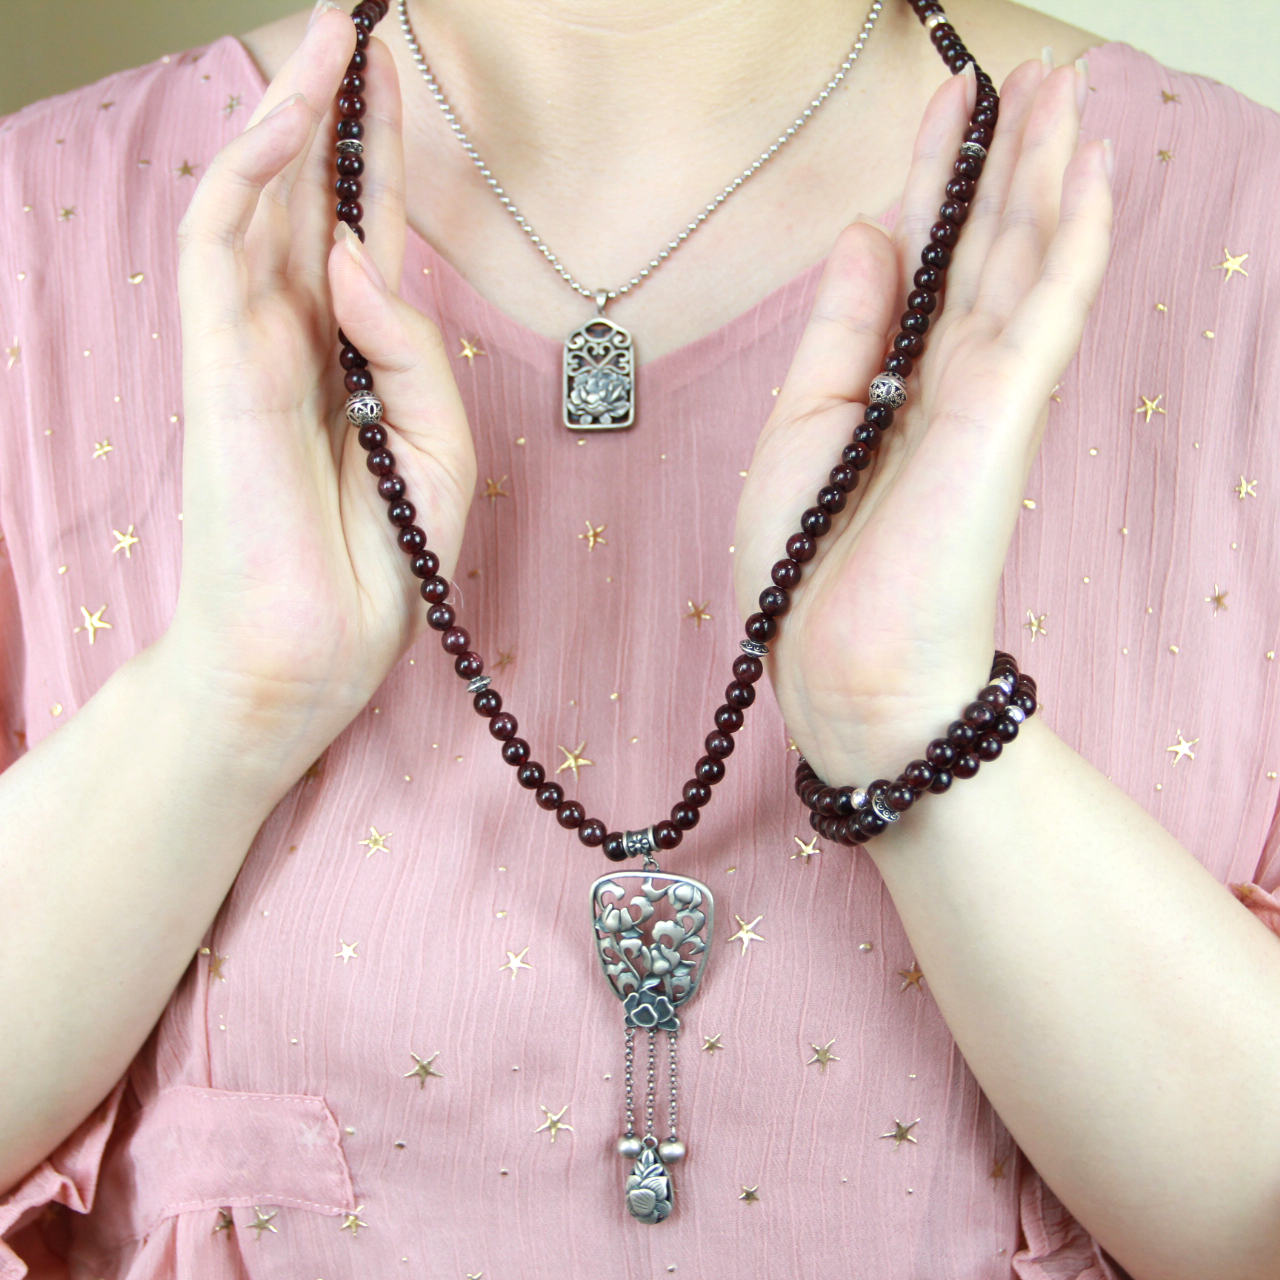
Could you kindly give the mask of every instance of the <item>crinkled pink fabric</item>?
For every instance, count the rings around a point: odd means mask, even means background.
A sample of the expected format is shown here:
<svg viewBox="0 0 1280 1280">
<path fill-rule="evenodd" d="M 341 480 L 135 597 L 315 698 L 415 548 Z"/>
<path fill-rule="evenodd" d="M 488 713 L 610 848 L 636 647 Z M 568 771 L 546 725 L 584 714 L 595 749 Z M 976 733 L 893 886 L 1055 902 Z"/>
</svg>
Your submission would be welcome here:
<svg viewBox="0 0 1280 1280">
<path fill-rule="evenodd" d="M 673 860 L 717 894 L 714 959 L 684 1018 L 681 1121 L 691 1154 L 675 1171 L 676 1213 L 653 1230 L 629 1220 L 620 1202 L 623 1038 L 618 1006 L 598 970 L 588 920 L 588 883 L 608 868 L 520 794 L 436 645 L 423 642 L 398 664 L 374 699 L 273 811 L 155 1031 L 107 1100 L 0 1203 L 0 1280 L 449 1276 L 854 1276 L 896 1280 L 1115 1280 L 1121 1274 L 1024 1159 L 968 1070 L 928 990 L 900 979 L 915 957 L 873 863 L 838 846 L 795 857 L 810 831 L 790 783 L 786 728 L 766 690 L 705 818 Z M 1058 391 L 1004 573 L 996 638 L 1036 676 L 1050 727 L 1139 802 L 1271 928 L 1280 930 L 1278 635 L 1280 274 L 1273 248 L 1280 184 L 1280 117 L 1212 80 L 1171 70 L 1127 43 L 1095 47 L 1084 134 L 1117 140 L 1117 227 L 1113 260 L 1080 349 Z M 174 230 L 203 166 L 242 126 L 265 86 L 242 44 L 230 37 L 27 108 L 0 125 L 0 494 L 0 765 L 64 724 L 125 658 L 163 633 L 177 596 L 182 426 Z M 497 681 L 546 762 L 581 744 L 581 776 L 557 775 L 593 811 L 638 826 L 678 794 L 737 646 L 730 552 L 740 475 L 790 360 L 819 272 L 817 265 L 707 337 L 641 367 L 638 427 L 580 440 L 557 423 L 559 345 L 506 319 L 414 232 L 405 264 L 405 294 L 439 321 L 452 352 L 467 338 L 484 352 L 453 363 L 476 433 L 480 470 L 509 496 L 475 501 L 457 574 L 463 620 L 490 661 L 513 654 Z M 895 1119 L 919 1118 L 914 1144 L 882 1141 Z M 111 624 L 90 645 L 80 606 Z M 112 552 L 112 529 L 138 537 L 129 555 Z M 828 1041 L 835 1058 L 822 1070 L 808 1060 Z M 760 940 L 730 943 L 740 919 Z"/>
</svg>

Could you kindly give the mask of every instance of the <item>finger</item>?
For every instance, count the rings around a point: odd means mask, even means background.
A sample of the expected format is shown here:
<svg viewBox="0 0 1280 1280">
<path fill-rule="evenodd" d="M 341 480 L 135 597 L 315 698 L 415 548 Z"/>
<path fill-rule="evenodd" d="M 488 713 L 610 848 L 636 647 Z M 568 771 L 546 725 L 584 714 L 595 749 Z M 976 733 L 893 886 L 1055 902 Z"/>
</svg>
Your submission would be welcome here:
<svg viewBox="0 0 1280 1280">
<path fill-rule="evenodd" d="M 300 94 L 287 98 L 217 153 L 198 185 L 176 231 L 179 248 L 178 285 L 184 321 L 207 327 L 239 324 L 243 319 L 249 303 L 247 280 L 241 257 L 245 236 L 257 208 L 264 185 L 297 155 L 310 134 L 315 115 Z"/>
<path fill-rule="evenodd" d="M 973 310 L 989 317 L 994 331 L 1001 328 L 1039 276 L 1047 247 L 1058 223 L 1063 173 L 1075 150 L 1079 134 L 1078 77 L 1073 66 L 1055 69 L 1040 85 L 1031 104 L 1022 135 L 1022 142 L 999 225 L 980 273 Z"/>
<path fill-rule="evenodd" d="M 439 471 L 453 480 L 458 492 L 450 495 L 465 510 L 474 487 L 474 456 L 465 413 L 439 330 L 431 321 L 393 292 L 369 269 L 373 259 L 344 222 L 337 224 L 328 263 L 334 310 L 341 331 L 367 360 L 379 398 L 383 401 L 386 424 L 439 464 Z M 351 427 L 339 420 L 336 430 L 349 435 Z"/>
<path fill-rule="evenodd" d="M 964 72 L 951 76 L 938 87 L 926 108 L 917 135 L 899 214 L 893 230 L 893 240 L 898 249 L 902 267 L 897 296 L 902 299 L 915 290 L 914 276 L 921 265 L 921 254 L 930 237 L 930 229 L 938 219 L 946 185 L 953 176 L 952 168 L 976 101 L 977 84 L 971 63 L 967 63 Z"/>
<path fill-rule="evenodd" d="M 771 419 L 778 423 L 794 422 L 841 402 L 867 403 L 869 383 L 878 371 L 886 351 L 888 327 L 899 300 L 893 296 L 899 269 L 891 242 L 879 227 L 859 220 L 842 231 L 824 267 L 811 311 Z"/>
<path fill-rule="evenodd" d="M 1010 72 L 1001 88 L 999 118 L 973 201 L 947 271 L 944 308 L 959 314 L 966 314 L 974 305 L 979 275 L 997 231 L 1020 147 L 1023 128 L 1034 93 L 1050 70 L 1040 59 L 1025 61 Z"/>
<path fill-rule="evenodd" d="M 331 214 L 333 201 L 316 193 L 299 193 L 299 202 L 293 199 L 300 175 L 319 158 L 321 163 L 332 166 L 333 103 L 355 45 L 354 26 L 340 8 L 318 10 L 303 39 L 279 71 L 264 96 L 264 103 L 284 92 L 302 92 L 316 109 L 310 134 L 292 162 L 265 186 L 264 199 L 245 239 L 251 277 L 264 289 L 276 288 L 287 275 L 296 250 L 309 251 L 313 276 L 322 275 L 329 246 L 326 229 L 319 240 L 298 240 L 295 226 L 299 204 L 319 202 Z M 332 176 L 327 185 L 332 190 Z"/>
</svg>

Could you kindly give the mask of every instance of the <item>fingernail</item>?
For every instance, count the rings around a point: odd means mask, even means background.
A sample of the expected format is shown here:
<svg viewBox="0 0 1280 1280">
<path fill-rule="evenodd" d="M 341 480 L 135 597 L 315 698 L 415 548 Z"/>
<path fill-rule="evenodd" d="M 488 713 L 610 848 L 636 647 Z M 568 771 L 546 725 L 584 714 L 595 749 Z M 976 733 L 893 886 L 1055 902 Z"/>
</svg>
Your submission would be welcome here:
<svg viewBox="0 0 1280 1280">
<path fill-rule="evenodd" d="M 1054 67 L 1054 56 L 1052 46 L 1047 45 L 1042 48 L 1041 55 L 1041 59 L 1046 69 L 1051 71 Z"/>
<path fill-rule="evenodd" d="M 361 268 L 372 283 L 381 292 L 387 292 L 387 284 L 370 256 L 365 250 L 361 242 L 347 222 L 338 220 L 334 234 L 336 240 L 343 244 L 353 259 Z"/>
<path fill-rule="evenodd" d="M 341 5 L 332 0 L 318 0 L 308 21 L 307 29 L 309 30 L 323 12 L 329 9 L 341 9 Z"/>
<path fill-rule="evenodd" d="M 1074 64 L 1076 73 L 1076 98 L 1079 113 L 1083 113 L 1087 99 L 1088 85 L 1088 63 L 1085 57 L 1076 59 Z"/>
<path fill-rule="evenodd" d="M 1115 165 L 1113 140 L 1110 138 L 1103 138 L 1103 146 L 1104 160 L 1109 180 L 1114 180 L 1114 171 Z"/>
<path fill-rule="evenodd" d="M 264 121 L 281 114 L 298 102 L 303 99 L 303 94 L 298 92 L 291 95 L 279 103 L 263 116 L 262 119 Z"/>
</svg>

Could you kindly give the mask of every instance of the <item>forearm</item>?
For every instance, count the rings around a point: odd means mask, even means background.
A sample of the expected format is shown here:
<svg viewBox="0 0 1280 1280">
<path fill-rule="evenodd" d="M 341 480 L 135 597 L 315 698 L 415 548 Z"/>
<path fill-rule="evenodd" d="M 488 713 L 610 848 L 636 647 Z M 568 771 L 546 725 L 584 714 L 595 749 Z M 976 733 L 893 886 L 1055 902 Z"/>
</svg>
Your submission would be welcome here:
<svg viewBox="0 0 1280 1280">
<path fill-rule="evenodd" d="M 0 1048 L 0 1195 L 52 1150 L 109 1092 L 149 1034 L 229 890 L 258 828 L 307 763 L 307 741 L 263 711 L 235 706 L 185 674 L 163 641 L 123 664 L 72 717 L 0 776 Z"/>
<path fill-rule="evenodd" d="M 1280 1258 L 1280 1111 L 1273 1100 L 1280 1075 L 1280 941 L 1142 808 L 1033 717 L 1000 759 L 940 797 L 929 796 L 867 845 L 891 893 L 930 989 L 973 1073 L 1018 1144 L 1060 1199 L 1137 1280 L 1274 1280 Z"/>
</svg>

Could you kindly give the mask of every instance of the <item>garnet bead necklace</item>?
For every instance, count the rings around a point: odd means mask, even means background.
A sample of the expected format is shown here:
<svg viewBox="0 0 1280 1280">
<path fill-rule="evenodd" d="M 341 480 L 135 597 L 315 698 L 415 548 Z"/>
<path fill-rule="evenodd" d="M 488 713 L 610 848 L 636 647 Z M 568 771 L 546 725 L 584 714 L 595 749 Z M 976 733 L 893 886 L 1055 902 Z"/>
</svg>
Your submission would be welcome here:
<svg viewBox="0 0 1280 1280">
<path fill-rule="evenodd" d="M 698 822 L 755 698 L 769 644 L 834 514 L 841 512 L 906 397 L 906 380 L 924 349 L 924 339 L 999 118 L 999 97 L 989 76 L 978 67 L 936 0 L 908 0 L 946 66 L 955 75 L 972 61 L 977 82 L 977 101 L 891 347 L 870 388 L 864 418 L 786 545 L 750 618 L 702 755 L 668 816 L 643 829 L 611 830 L 547 777 L 496 689 L 447 599 L 450 591 L 395 464 L 367 360 L 339 328 L 340 358 L 347 392 L 346 415 L 367 454 L 366 461 L 428 610 L 426 616 L 503 755 L 536 804 L 613 863 L 642 855 L 643 869 L 608 873 L 592 885 L 592 920 L 599 960 L 625 1011 L 627 1129 L 616 1146 L 633 1163 L 625 1188 L 626 1207 L 640 1222 L 657 1223 L 672 1211 L 669 1165 L 687 1153 L 677 1133 L 676 1009 L 694 994 L 705 970 L 712 935 L 713 903 L 710 888 L 693 878 L 659 870 L 655 853 L 675 849 Z M 1001 753 L 1036 707 L 1035 685 L 1009 654 L 996 651 L 990 682 L 952 725 L 893 781 L 878 778 L 864 788 L 825 786 L 802 756 L 796 771 L 796 791 L 811 810 L 811 824 L 824 837 L 847 844 L 863 843 L 900 818 L 925 793 L 939 794 Z M 337 97 L 336 216 L 363 241 L 360 177 L 364 168 L 364 77 L 370 33 L 387 12 L 390 0 L 364 0 L 351 11 L 357 44 Z M 670 1103 L 668 1136 L 660 1141 L 654 1132 L 655 1036 L 660 1029 L 668 1034 Z M 649 1032 L 645 1134 L 636 1135 L 632 1068 L 636 1030 Z"/>
</svg>

